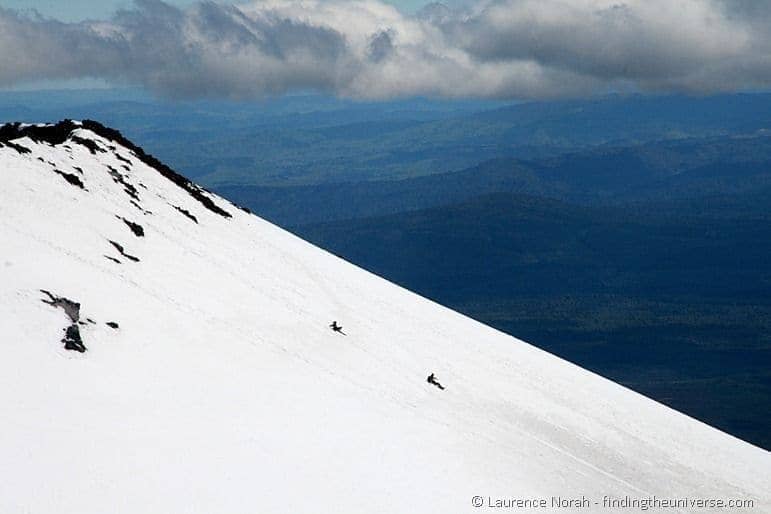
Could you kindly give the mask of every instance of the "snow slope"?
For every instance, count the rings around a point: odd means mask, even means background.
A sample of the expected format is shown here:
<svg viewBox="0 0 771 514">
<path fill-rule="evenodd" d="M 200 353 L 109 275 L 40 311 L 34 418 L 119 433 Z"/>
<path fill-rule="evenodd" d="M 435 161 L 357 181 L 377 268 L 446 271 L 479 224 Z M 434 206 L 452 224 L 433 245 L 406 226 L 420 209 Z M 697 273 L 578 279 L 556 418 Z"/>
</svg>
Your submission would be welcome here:
<svg viewBox="0 0 771 514">
<path fill-rule="evenodd" d="M 637 509 L 602 508 L 603 496 L 638 498 L 751 499 L 756 506 L 743 512 L 771 512 L 771 455 L 538 349 L 424 299 L 360 269 L 184 181 L 113 132 L 95 123 L 42 126 L 7 126 L 0 130 L 0 441 L 0 513 L 104 514 L 263 513 L 457 513 L 502 510 L 472 506 L 472 496 L 481 495 L 485 502 L 514 498 L 588 497 L 590 508 L 536 509 L 545 512 L 641 512 Z M 73 321 L 40 290 L 80 303 L 79 326 L 86 353 L 65 349 L 61 339 Z M 664 512 L 725 512 L 729 510 L 687 507 Z M 430 371 L 446 386 L 443 392 L 425 382 Z M 334 334 L 327 326 L 336 319 L 348 335 Z"/>
</svg>

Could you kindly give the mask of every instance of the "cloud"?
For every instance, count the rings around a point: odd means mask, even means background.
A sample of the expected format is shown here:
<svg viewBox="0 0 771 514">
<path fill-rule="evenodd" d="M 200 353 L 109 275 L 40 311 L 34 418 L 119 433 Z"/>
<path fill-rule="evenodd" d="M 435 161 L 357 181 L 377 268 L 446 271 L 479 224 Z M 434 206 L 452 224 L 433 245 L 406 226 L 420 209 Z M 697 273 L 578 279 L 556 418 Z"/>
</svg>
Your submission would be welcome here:
<svg viewBox="0 0 771 514">
<path fill-rule="evenodd" d="M 158 0 L 136 0 L 133 8 L 117 12 L 111 19 L 68 24 L 0 7 L 0 86 L 11 86 L 30 81 L 97 77 L 114 83 L 143 85 L 161 94 L 179 98 L 211 97 L 252 98 L 298 90 L 317 90 L 354 98 L 383 98 L 418 95 L 520 98 L 545 98 L 596 94 L 616 90 L 697 92 L 701 93 L 769 88 L 771 81 L 771 7 L 766 0 L 537 0 L 482 0 L 458 11 L 433 3 L 415 15 L 406 15 L 379 0 L 270 0 L 234 5 L 204 2 L 182 10 Z"/>
</svg>

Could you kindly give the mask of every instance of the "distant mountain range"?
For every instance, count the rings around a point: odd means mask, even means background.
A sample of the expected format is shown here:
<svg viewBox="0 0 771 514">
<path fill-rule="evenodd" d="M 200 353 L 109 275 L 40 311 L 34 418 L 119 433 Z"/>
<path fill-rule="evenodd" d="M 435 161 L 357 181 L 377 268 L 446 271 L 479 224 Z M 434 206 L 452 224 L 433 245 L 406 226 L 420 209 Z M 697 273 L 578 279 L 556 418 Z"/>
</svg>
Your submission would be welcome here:
<svg viewBox="0 0 771 514">
<path fill-rule="evenodd" d="M 366 217 L 410 211 L 467 201 L 476 197 L 496 193 L 512 193 L 556 199 L 583 205 L 618 205 L 639 202 L 667 202 L 707 196 L 751 193 L 755 196 L 771 186 L 771 134 L 752 137 L 717 137 L 654 142 L 626 147 L 600 147 L 537 160 L 507 159 L 489 160 L 466 170 L 395 181 L 366 181 L 294 187 L 218 186 L 215 190 L 253 209 L 274 222 L 287 226 Z"/>
<path fill-rule="evenodd" d="M 137 91 L 123 91 L 16 93 L 0 93 L 0 118 L 33 122 L 53 119 L 95 117 L 117 127 L 156 156 L 209 187 L 232 185 L 283 186 L 398 179 L 463 170 L 488 160 L 501 158 L 536 159 L 599 146 L 629 146 L 653 141 L 736 135 L 759 135 L 771 129 L 771 94 L 742 94 L 705 97 L 669 96 L 609 96 L 595 99 L 534 103 L 517 103 L 413 99 L 389 102 L 355 102 L 314 95 L 301 95 L 250 103 L 202 101 L 196 102 L 169 102 L 151 99 Z"/>
</svg>

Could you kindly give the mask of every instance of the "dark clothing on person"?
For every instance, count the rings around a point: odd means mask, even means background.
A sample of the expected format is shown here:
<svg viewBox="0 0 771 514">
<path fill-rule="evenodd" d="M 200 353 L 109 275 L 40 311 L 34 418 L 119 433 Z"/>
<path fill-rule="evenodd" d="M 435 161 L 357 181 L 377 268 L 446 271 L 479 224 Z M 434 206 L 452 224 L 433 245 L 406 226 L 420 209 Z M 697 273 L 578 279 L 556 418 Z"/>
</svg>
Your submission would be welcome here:
<svg viewBox="0 0 771 514">
<path fill-rule="evenodd" d="M 427 382 L 437 387 L 442 390 L 445 390 L 444 386 L 436 380 L 434 373 L 431 373 L 427 378 Z"/>
</svg>

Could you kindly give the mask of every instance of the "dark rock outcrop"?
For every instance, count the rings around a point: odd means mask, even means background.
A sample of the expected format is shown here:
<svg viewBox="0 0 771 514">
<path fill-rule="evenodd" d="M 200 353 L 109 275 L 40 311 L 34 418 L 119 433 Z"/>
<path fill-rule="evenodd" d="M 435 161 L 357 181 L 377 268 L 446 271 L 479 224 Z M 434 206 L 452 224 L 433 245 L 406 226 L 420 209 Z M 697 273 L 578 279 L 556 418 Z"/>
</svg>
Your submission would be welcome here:
<svg viewBox="0 0 771 514">
<path fill-rule="evenodd" d="M 74 186 L 78 187 L 83 190 L 85 190 L 84 184 L 81 179 L 77 176 L 73 174 L 67 173 L 57 169 L 52 170 L 57 174 L 61 176 L 70 184 Z"/>
<path fill-rule="evenodd" d="M 126 253 L 124 247 L 120 244 L 114 241 L 110 240 L 109 241 L 114 248 L 124 257 L 134 262 L 138 262 L 141 260 L 140 259 L 132 255 Z"/>
<path fill-rule="evenodd" d="M 87 148 L 94 156 L 98 152 L 102 153 L 106 153 L 107 151 L 99 146 L 96 142 L 88 139 L 75 136 L 70 136 L 72 141 L 81 145 Z"/>
<path fill-rule="evenodd" d="M 7 146 L 17 151 L 18 153 L 23 154 L 31 153 L 31 150 L 27 148 L 22 145 L 18 144 L 9 141 L 4 143 L 4 146 Z"/>
<path fill-rule="evenodd" d="M 71 321 L 71 325 L 65 329 L 65 335 L 61 341 L 64 345 L 65 349 L 84 353 L 86 349 L 81 336 L 79 328 L 80 318 L 80 303 L 74 301 L 64 297 L 57 296 L 46 290 L 40 289 L 41 292 L 47 295 L 48 299 L 42 299 L 43 302 L 56 308 L 61 308 Z"/>
<path fill-rule="evenodd" d="M 175 205 L 172 205 L 173 207 L 184 215 L 191 220 L 198 224 L 198 221 L 196 216 L 195 216 L 185 209 Z"/>
<path fill-rule="evenodd" d="M 78 325 L 74 324 L 67 327 L 64 339 L 61 341 L 65 344 L 65 349 L 70 350 L 77 351 L 83 354 L 86 350 L 86 348 L 81 337 Z"/>
<path fill-rule="evenodd" d="M 165 177 L 187 192 L 196 200 L 209 210 L 217 214 L 226 218 L 232 218 L 231 214 L 220 207 L 207 195 L 208 191 L 201 187 L 193 183 L 167 166 L 151 155 L 144 152 L 144 150 L 134 144 L 123 136 L 119 131 L 108 128 L 93 120 L 83 120 L 83 128 L 87 129 L 108 140 L 113 141 L 132 151 L 137 158 L 149 166 L 155 169 Z"/>
<path fill-rule="evenodd" d="M 66 298 L 57 296 L 46 290 L 39 290 L 48 296 L 49 300 L 43 299 L 42 301 L 47 304 L 57 308 L 62 308 L 69 318 L 76 324 L 80 319 L 80 305 L 79 303 Z"/>
<path fill-rule="evenodd" d="M 93 120 L 85 120 L 80 124 L 67 119 L 56 124 L 50 125 L 22 125 L 18 123 L 7 124 L 0 126 L 0 143 L 8 146 L 22 153 L 29 153 L 31 150 L 10 141 L 17 139 L 28 137 L 34 141 L 57 145 L 70 141 L 85 146 L 93 154 L 107 151 L 94 141 L 71 134 L 73 131 L 82 128 L 90 131 L 105 139 L 118 144 L 131 151 L 140 161 L 153 168 L 186 192 L 208 210 L 225 218 L 232 218 L 231 214 L 216 204 L 209 195 L 209 191 L 192 182 L 167 166 L 124 137 L 119 131 L 109 128 Z M 120 156 L 119 160 L 130 162 L 126 157 Z"/>
<path fill-rule="evenodd" d="M 125 192 L 133 199 L 139 201 L 139 195 L 137 189 L 130 183 L 126 179 L 126 177 L 113 167 L 108 165 L 107 167 L 111 176 L 115 182 L 123 186 Z"/>
<path fill-rule="evenodd" d="M 135 236 L 140 237 L 144 237 L 145 231 L 144 233 L 144 228 L 140 225 L 125 218 L 119 217 L 129 228 Z"/>
<path fill-rule="evenodd" d="M 7 142 L 11 140 L 26 137 L 38 143 L 47 143 L 53 146 L 61 144 L 68 140 L 72 131 L 79 126 L 70 120 L 65 120 L 53 125 L 23 125 L 20 123 L 11 123 L 0 126 L 0 141 Z"/>
</svg>

